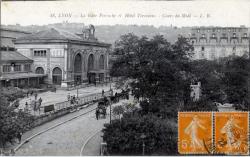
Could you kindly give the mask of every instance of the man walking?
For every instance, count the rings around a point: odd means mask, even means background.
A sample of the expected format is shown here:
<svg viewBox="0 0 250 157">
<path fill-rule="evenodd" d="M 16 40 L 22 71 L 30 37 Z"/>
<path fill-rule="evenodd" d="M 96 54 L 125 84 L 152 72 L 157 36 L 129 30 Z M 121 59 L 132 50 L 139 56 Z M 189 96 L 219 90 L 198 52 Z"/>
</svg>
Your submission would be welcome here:
<svg viewBox="0 0 250 157">
<path fill-rule="evenodd" d="M 19 145 L 21 143 L 22 133 L 23 132 L 19 132 L 17 135 L 17 138 L 19 142 Z"/>
<path fill-rule="evenodd" d="M 37 98 L 38 94 L 36 92 L 35 94 L 35 100 L 37 100 Z"/>
<path fill-rule="evenodd" d="M 96 118 L 98 121 L 99 115 L 99 109 L 96 109 Z"/>
</svg>

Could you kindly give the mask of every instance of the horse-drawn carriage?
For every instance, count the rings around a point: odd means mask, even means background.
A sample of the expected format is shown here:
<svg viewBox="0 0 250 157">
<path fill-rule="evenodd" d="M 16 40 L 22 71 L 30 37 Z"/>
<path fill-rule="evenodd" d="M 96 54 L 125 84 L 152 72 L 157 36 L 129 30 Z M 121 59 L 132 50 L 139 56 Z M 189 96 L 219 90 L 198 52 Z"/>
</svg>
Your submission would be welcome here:
<svg viewBox="0 0 250 157">
<path fill-rule="evenodd" d="M 108 105 L 108 99 L 104 97 L 103 99 L 98 102 L 98 105 L 96 109 L 96 117 L 98 120 L 101 114 L 102 116 L 102 117 L 106 118 L 106 112 L 107 114 L 106 110 Z"/>
</svg>

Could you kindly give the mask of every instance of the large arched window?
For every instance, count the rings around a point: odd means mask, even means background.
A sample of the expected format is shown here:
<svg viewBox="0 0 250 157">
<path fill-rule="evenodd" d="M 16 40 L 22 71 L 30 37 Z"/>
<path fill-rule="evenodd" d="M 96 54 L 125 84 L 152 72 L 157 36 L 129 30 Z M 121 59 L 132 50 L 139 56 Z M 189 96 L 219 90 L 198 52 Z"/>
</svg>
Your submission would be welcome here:
<svg viewBox="0 0 250 157">
<path fill-rule="evenodd" d="M 44 74 L 44 69 L 41 67 L 37 67 L 35 71 L 36 74 Z"/>
<path fill-rule="evenodd" d="M 94 70 L 94 55 L 92 54 L 90 54 L 88 58 L 88 71 Z"/>
<path fill-rule="evenodd" d="M 75 56 L 74 67 L 74 77 L 75 83 L 80 83 L 81 82 L 82 68 L 82 57 L 80 53 L 79 53 Z"/>
<path fill-rule="evenodd" d="M 100 69 L 104 69 L 104 55 L 101 55 L 99 61 L 99 67 Z"/>
<path fill-rule="evenodd" d="M 52 74 L 52 78 L 53 84 L 61 84 L 62 78 L 62 71 L 59 67 L 55 67 L 57 68 L 54 68 Z"/>
</svg>

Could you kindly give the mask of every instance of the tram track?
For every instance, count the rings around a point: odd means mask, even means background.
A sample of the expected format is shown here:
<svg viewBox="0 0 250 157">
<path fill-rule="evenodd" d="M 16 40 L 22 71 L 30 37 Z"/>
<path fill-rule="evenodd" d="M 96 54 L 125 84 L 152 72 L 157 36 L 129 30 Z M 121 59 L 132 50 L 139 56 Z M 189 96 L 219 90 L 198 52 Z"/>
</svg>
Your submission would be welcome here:
<svg viewBox="0 0 250 157">
<path fill-rule="evenodd" d="M 90 136 L 89 137 L 82 146 L 80 152 L 80 156 L 83 156 L 83 153 L 84 149 L 91 139 L 97 135 L 98 133 L 102 131 L 102 129 L 100 129 L 96 131 L 95 130 L 94 134 L 93 134 Z"/>
</svg>

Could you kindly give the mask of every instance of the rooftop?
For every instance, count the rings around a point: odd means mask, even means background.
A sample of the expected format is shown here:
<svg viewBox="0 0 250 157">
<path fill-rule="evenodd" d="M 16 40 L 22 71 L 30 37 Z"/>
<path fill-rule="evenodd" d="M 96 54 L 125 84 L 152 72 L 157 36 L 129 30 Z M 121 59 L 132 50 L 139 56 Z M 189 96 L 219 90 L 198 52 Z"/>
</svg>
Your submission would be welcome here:
<svg viewBox="0 0 250 157">
<path fill-rule="evenodd" d="M 21 30 L 10 28 L 9 28 L 6 26 L 1 25 L 0 29 L 1 31 L 5 31 L 14 32 L 27 34 L 31 34 L 31 32 Z"/>
<path fill-rule="evenodd" d="M 21 44 L 25 43 L 32 44 L 30 43 L 49 42 L 76 42 L 79 44 L 86 44 L 95 45 L 106 46 L 110 46 L 110 44 L 105 43 L 94 40 L 87 40 L 83 38 L 78 35 L 68 32 L 67 31 L 55 28 L 51 28 L 35 33 L 18 38 L 13 42 L 16 44 Z"/>
<path fill-rule="evenodd" d="M 1 61 L 32 61 L 32 60 L 28 58 L 16 51 L 1 51 Z"/>
<path fill-rule="evenodd" d="M 55 28 L 52 28 L 45 30 L 37 32 L 38 33 L 35 33 L 21 37 L 16 40 L 29 40 L 46 39 L 58 39 L 75 40 L 80 40 L 82 39 L 78 36 L 66 31 L 57 29 Z"/>
</svg>

